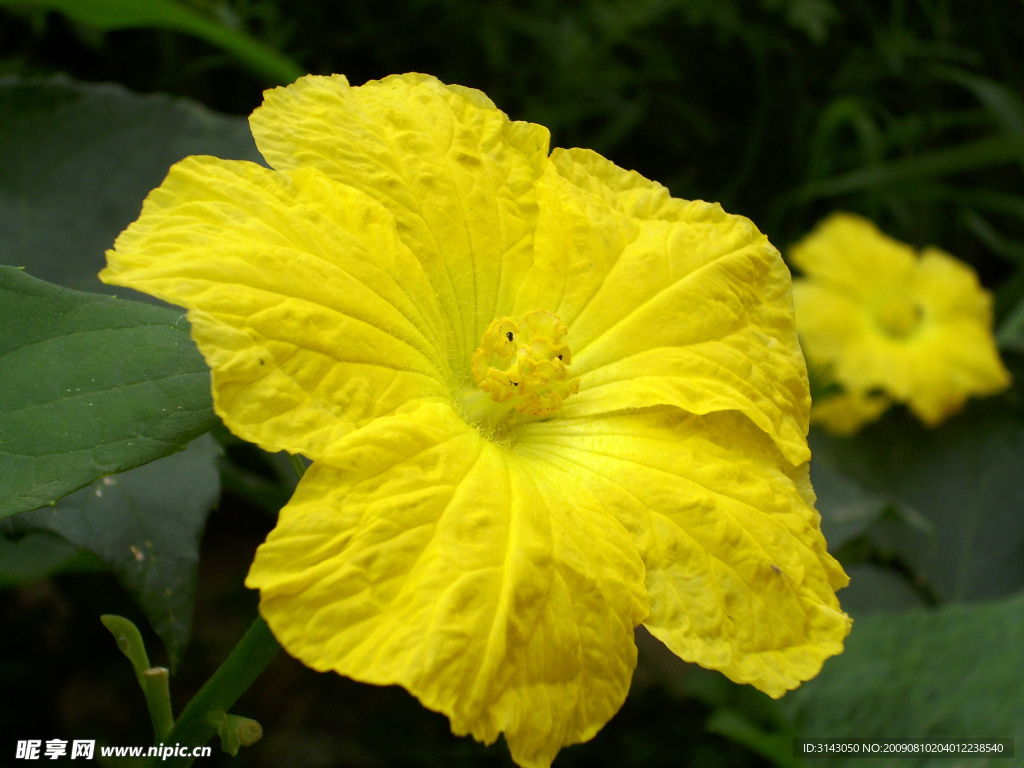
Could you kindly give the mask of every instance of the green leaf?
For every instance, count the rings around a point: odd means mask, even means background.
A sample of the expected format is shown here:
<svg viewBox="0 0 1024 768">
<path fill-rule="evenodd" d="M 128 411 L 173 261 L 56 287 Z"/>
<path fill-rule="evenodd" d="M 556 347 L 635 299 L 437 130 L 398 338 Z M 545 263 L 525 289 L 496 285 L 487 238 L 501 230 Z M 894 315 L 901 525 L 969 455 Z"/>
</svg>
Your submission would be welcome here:
<svg viewBox="0 0 1024 768">
<path fill-rule="evenodd" d="M 133 94 L 118 86 L 74 83 L 62 77 L 32 80 L 0 79 L 0 214 L 0 264 L 23 267 L 33 276 L 74 289 L 112 293 L 95 275 L 105 264 L 105 253 L 119 233 L 138 216 L 144 197 L 162 181 L 171 165 L 189 154 L 208 154 L 229 159 L 261 161 L 245 119 L 215 114 L 187 100 Z M 119 295 L 142 296 L 120 288 Z"/>
<path fill-rule="evenodd" d="M 793 738 L 791 734 L 778 731 L 769 731 L 754 722 L 740 710 L 729 707 L 720 707 L 713 712 L 705 724 L 705 731 L 726 737 L 760 755 L 779 768 L 799 768 L 800 762 L 792 753 Z"/>
<path fill-rule="evenodd" d="M 116 476 L 106 477 L 46 508 L 26 513 L 4 522 L 14 535 L 46 530 L 96 554 L 106 564 L 141 608 L 166 646 L 172 665 L 176 664 L 190 634 L 200 538 L 208 515 L 219 498 L 220 488 L 216 464 L 221 448 L 208 434 L 190 444 L 185 451 Z"/>
<path fill-rule="evenodd" d="M 811 444 L 815 462 L 841 474 L 868 492 L 892 500 L 902 511 L 898 519 L 885 518 L 869 533 L 908 566 L 919 586 L 940 601 L 969 601 L 1002 597 L 1024 589 L 1024 514 L 1024 485 L 1020 481 L 1024 460 L 1024 421 L 999 398 L 969 403 L 965 411 L 937 428 L 929 430 L 898 408 L 854 437 L 846 439 L 833 438 L 812 429 Z M 827 486 L 817 489 L 827 507 Z"/>
<path fill-rule="evenodd" d="M 0 0 L 0 5 L 59 11 L 79 22 L 103 31 L 133 28 L 160 28 L 186 33 L 200 38 L 227 51 L 253 71 L 266 77 L 272 82 L 284 84 L 290 83 L 305 73 L 293 60 L 243 32 L 226 26 L 183 3 L 172 0 Z"/>
<path fill-rule="evenodd" d="M 883 615 L 857 620 L 843 654 L 827 661 L 820 675 L 783 699 L 781 704 L 794 719 L 801 735 L 806 738 L 903 739 L 930 738 L 1014 738 L 1018 751 L 1024 739 L 1024 594 L 986 604 L 949 606 L 935 611 L 912 611 L 897 616 Z M 823 768 L 830 766 L 882 768 L 888 764 L 902 768 L 951 765 L 949 757 L 910 755 L 890 761 L 878 758 L 818 758 L 808 762 Z M 980 757 L 964 763 L 979 768 L 1018 764 L 1004 759 Z"/>
<path fill-rule="evenodd" d="M 45 532 L 30 534 L 12 541 L 0 535 L 0 588 L 23 585 L 37 582 L 58 573 L 105 570 L 104 565 L 88 552 L 60 537 Z"/>
<path fill-rule="evenodd" d="M 188 334 L 188 325 L 180 311 L 94 294 L 72 291 L 37 280 L 12 267 L 0 267 L 0 420 L 0 517 L 39 508 L 105 475 L 117 473 L 183 449 L 187 443 L 217 424 L 211 403 L 209 370 Z"/>
<path fill-rule="evenodd" d="M 830 551 L 835 552 L 845 544 L 861 535 L 880 518 L 889 501 L 882 495 L 865 490 L 862 486 L 843 474 L 840 470 L 821 461 L 812 460 L 810 469 L 812 484 L 818 498 L 817 507 L 822 517 L 821 525 Z"/>
<path fill-rule="evenodd" d="M 926 607 L 925 601 L 906 577 L 890 568 L 868 562 L 844 566 L 851 583 L 838 594 L 843 610 L 855 618 L 855 624 L 862 617 L 879 613 L 899 613 L 909 609 Z"/>
</svg>

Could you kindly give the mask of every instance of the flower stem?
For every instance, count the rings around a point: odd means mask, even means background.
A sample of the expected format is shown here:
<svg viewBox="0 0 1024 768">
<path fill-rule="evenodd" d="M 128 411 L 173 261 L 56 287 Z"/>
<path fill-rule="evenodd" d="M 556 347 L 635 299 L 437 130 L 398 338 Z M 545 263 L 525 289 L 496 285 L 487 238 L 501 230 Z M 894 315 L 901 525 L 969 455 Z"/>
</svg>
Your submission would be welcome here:
<svg viewBox="0 0 1024 768">
<path fill-rule="evenodd" d="M 215 714 L 227 712 L 250 686 L 281 648 L 262 618 L 258 616 L 228 657 L 187 705 L 164 742 L 168 746 L 180 745 L 189 756 L 150 757 L 145 764 L 146 768 L 186 768 L 195 760 L 191 755 L 193 748 L 204 745 L 217 731 Z"/>
<path fill-rule="evenodd" d="M 169 687 L 169 669 L 161 667 L 146 669 L 142 674 L 143 686 L 154 729 L 155 741 L 160 742 L 165 742 L 173 728 L 173 715 L 171 705 Z"/>
<path fill-rule="evenodd" d="M 151 667 L 142 637 L 134 623 L 124 617 L 110 614 L 101 616 L 101 621 L 114 637 L 120 649 L 132 664 L 139 684 L 144 694 L 153 726 L 156 742 L 163 742 L 173 727 L 173 720 L 168 683 L 169 671 L 161 667 Z"/>
</svg>

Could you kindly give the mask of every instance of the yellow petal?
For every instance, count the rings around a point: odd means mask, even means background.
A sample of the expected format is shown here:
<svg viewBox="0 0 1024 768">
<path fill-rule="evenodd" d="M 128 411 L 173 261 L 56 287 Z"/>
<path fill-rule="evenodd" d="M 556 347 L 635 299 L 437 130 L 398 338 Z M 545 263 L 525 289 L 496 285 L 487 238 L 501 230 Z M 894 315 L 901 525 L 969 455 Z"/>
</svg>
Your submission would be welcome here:
<svg viewBox="0 0 1024 768">
<path fill-rule="evenodd" d="M 858 431 L 861 427 L 878 419 L 881 415 L 893 402 L 883 394 L 868 394 L 856 392 L 842 392 L 819 399 L 815 399 L 812 409 L 812 423 L 820 425 L 832 434 L 843 436 L 851 435 Z"/>
<path fill-rule="evenodd" d="M 368 683 L 403 685 L 428 707 L 449 715 L 453 731 L 490 743 L 503 731 L 514 758 L 521 766 L 548 766 L 561 746 L 590 738 L 621 707 L 635 663 L 633 628 L 646 613 L 642 563 L 625 529 L 583 488 L 556 486 L 550 470 L 536 471 L 526 459 L 485 440 L 445 406 L 426 405 L 407 415 L 382 418 L 344 439 L 309 469 L 266 543 L 259 549 L 246 584 L 261 590 L 261 612 L 286 650 L 314 669 L 334 671 Z"/>
<path fill-rule="evenodd" d="M 840 652 L 851 621 L 840 609 L 834 591 L 849 582 L 838 563 L 827 552 L 805 466 L 791 468 L 765 434 L 738 413 L 716 413 L 701 417 L 666 408 L 597 418 L 554 419 L 524 427 L 517 448 L 521 456 L 545 463 L 586 485 L 633 535 L 644 562 L 651 605 L 645 626 L 680 657 L 723 672 L 735 682 L 750 683 L 775 698 L 817 674 L 825 659 Z"/>
<path fill-rule="evenodd" d="M 371 196 L 387 208 L 396 219 L 400 238 L 422 261 L 447 316 L 461 356 L 453 362 L 453 368 L 464 368 L 491 320 L 506 315 L 519 282 L 532 261 L 532 232 L 536 215 L 534 183 L 547 165 L 548 130 L 538 125 L 511 121 L 477 90 L 447 85 L 428 75 L 407 74 L 351 88 L 343 76 L 306 76 L 290 86 L 266 91 L 264 104 L 249 119 L 257 145 L 268 162 L 279 171 L 308 165 Z"/>
<path fill-rule="evenodd" d="M 540 182 L 541 214 L 538 221 L 536 263 L 517 299 L 517 312 L 537 307 L 553 312 L 568 326 L 574 376 L 580 376 L 580 392 L 566 401 L 565 416 L 572 417 L 660 405 L 674 405 L 695 414 L 734 410 L 741 412 L 773 438 L 791 463 L 802 463 L 809 458 L 806 439 L 809 390 L 803 357 L 796 339 L 789 272 L 776 250 L 748 219 L 724 213 L 718 205 L 674 200 L 663 187 L 619 168 L 590 151 L 554 151 L 552 158 L 558 173 L 550 172 Z"/>
<path fill-rule="evenodd" d="M 192 156 L 173 167 L 164 183 L 147 198 L 140 218 L 117 239 L 101 277 L 105 282 L 132 287 L 187 308 L 193 336 L 212 370 L 214 402 L 217 412 L 234 433 L 271 451 L 287 450 L 317 457 L 336 439 L 368 420 L 390 413 L 420 399 L 446 397 L 450 378 L 445 322 L 421 265 L 396 236 L 394 218 L 373 199 L 310 168 L 280 174 L 252 164 Z"/>
<path fill-rule="evenodd" d="M 918 383 L 909 405 L 926 424 L 934 424 L 960 408 L 966 397 L 990 395 L 1004 390 L 1010 384 L 1010 377 L 1000 358 L 991 329 L 993 321 L 991 297 L 981 288 L 974 270 L 939 249 L 925 248 L 922 253 L 916 277 L 916 290 L 927 309 L 930 333 L 921 339 L 921 349 L 916 352 L 920 365 L 928 365 L 931 361 L 943 360 L 943 374 Z"/>
<path fill-rule="evenodd" d="M 809 355 L 816 363 L 834 365 L 844 354 L 847 346 L 858 341 L 872 329 L 868 326 L 869 319 L 861 304 L 855 299 L 831 287 L 808 279 L 794 278 L 793 291 L 796 319 L 804 349 L 810 348 Z"/>
<path fill-rule="evenodd" d="M 912 361 L 902 340 L 890 338 L 876 324 L 862 299 L 827 284 L 808 279 L 794 279 L 793 292 L 797 324 L 800 329 L 802 344 L 808 360 L 822 368 L 846 390 L 862 395 L 874 389 L 884 388 L 893 398 L 906 401 L 910 394 L 914 374 Z"/>
<path fill-rule="evenodd" d="M 811 233 L 791 249 L 789 256 L 794 265 L 821 285 L 851 297 L 865 299 L 877 293 L 880 286 L 897 287 L 906 285 L 914 269 L 916 258 L 913 248 L 885 235 L 869 220 L 853 214 L 838 212 L 831 215 L 817 225 Z"/>
</svg>

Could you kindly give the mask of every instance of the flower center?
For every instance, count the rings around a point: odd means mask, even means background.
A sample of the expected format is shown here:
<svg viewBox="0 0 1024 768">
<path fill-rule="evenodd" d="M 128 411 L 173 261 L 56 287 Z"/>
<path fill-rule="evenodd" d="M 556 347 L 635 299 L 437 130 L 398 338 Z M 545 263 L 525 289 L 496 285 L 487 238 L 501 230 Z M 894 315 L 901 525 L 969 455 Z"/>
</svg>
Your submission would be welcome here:
<svg viewBox="0 0 1024 768">
<path fill-rule="evenodd" d="M 922 318 L 923 313 L 920 305 L 901 295 L 892 295 L 876 306 L 875 313 L 876 322 L 885 334 L 894 338 L 906 338 L 917 328 Z"/>
<path fill-rule="evenodd" d="M 571 352 L 564 340 L 567 329 L 556 315 L 546 311 L 534 311 L 525 315 L 521 321 L 506 317 L 496 319 L 488 327 L 471 359 L 471 370 L 477 387 L 463 392 L 459 399 L 469 423 L 483 422 L 488 428 L 497 429 L 512 416 L 512 411 L 528 416 L 543 417 L 558 411 L 566 398 L 579 391 L 579 379 L 570 376 Z"/>
</svg>

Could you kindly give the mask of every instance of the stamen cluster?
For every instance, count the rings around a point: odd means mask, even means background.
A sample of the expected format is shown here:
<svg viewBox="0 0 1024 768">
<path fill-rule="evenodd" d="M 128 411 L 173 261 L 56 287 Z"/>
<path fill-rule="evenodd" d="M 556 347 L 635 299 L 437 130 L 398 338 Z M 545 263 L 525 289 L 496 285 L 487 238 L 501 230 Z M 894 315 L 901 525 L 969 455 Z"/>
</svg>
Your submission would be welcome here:
<svg viewBox="0 0 1024 768">
<path fill-rule="evenodd" d="M 471 358 L 472 374 L 479 387 L 498 403 L 510 403 L 518 413 L 535 416 L 544 416 L 558 411 L 566 398 L 579 391 L 579 379 L 571 377 L 568 368 L 571 363 L 570 348 L 563 340 L 567 330 L 556 314 L 541 310 L 527 313 L 520 324 L 508 317 L 496 318 L 484 333 L 481 343 Z"/>
</svg>

